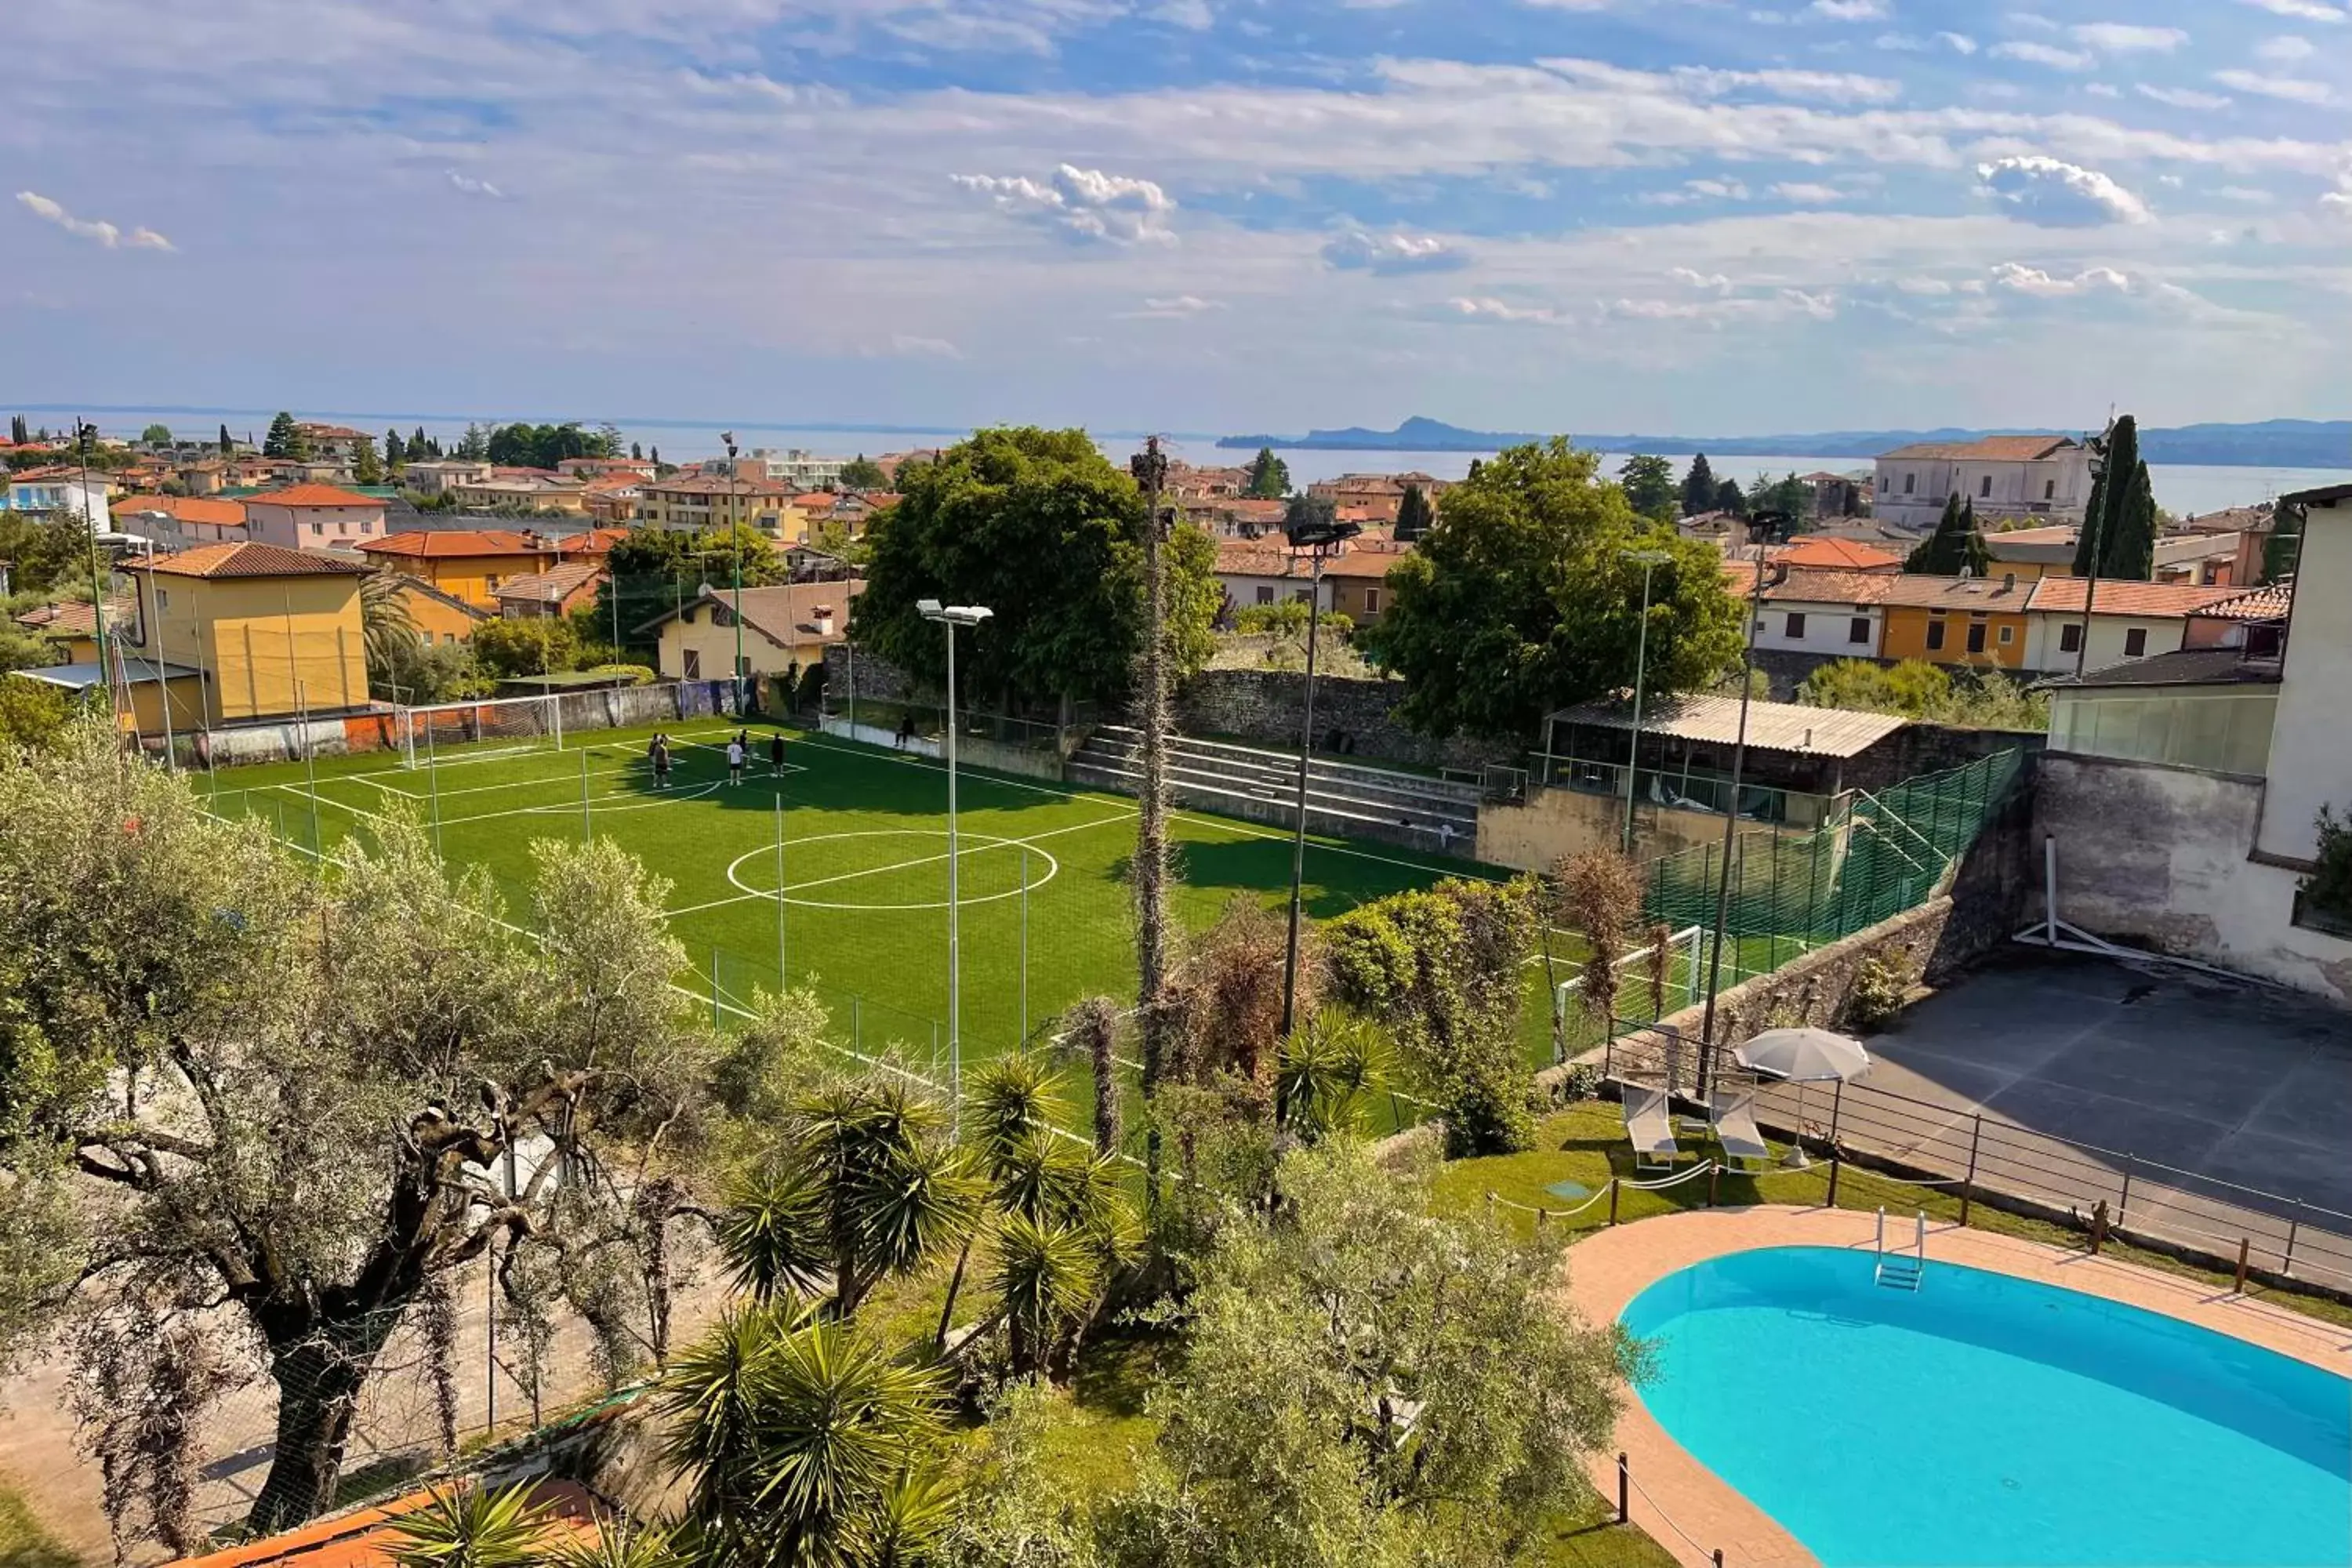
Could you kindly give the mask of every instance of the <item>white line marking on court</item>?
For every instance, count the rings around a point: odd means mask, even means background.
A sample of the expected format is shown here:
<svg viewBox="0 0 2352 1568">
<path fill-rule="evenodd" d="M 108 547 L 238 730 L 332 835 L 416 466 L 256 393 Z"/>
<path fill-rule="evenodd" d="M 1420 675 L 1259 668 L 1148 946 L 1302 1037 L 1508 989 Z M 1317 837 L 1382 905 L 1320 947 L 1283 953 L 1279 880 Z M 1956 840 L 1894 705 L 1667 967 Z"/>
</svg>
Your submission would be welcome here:
<svg viewBox="0 0 2352 1568">
<path fill-rule="evenodd" d="M 907 903 L 845 903 L 786 897 L 785 903 L 808 908 L 852 910 L 943 910 L 948 906 L 945 899 Z M 830 833 L 785 841 L 788 849 L 826 841 L 862 837 L 913 836 L 944 837 L 944 829 L 892 828 Z M 874 875 L 877 871 L 907 869 L 948 859 L 946 853 L 889 867 L 860 869 L 786 885 L 787 894 Z M 970 906 L 1013 898 L 1049 883 L 1058 873 L 1061 864 L 1049 851 L 1035 849 L 1047 864 L 1046 875 L 1025 886 L 979 897 L 958 897 L 959 906 Z M 960 844 L 955 853 L 958 861 L 997 847 L 1034 848 L 1028 839 L 1012 839 L 986 834 L 966 833 L 960 835 L 982 841 L 966 850 Z M 737 869 L 754 858 L 773 856 L 773 844 L 748 851 L 728 866 L 727 879 L 752 898 L 772 900 L 774 890 L 752 889 L 740 879 Z"/>
</svg>

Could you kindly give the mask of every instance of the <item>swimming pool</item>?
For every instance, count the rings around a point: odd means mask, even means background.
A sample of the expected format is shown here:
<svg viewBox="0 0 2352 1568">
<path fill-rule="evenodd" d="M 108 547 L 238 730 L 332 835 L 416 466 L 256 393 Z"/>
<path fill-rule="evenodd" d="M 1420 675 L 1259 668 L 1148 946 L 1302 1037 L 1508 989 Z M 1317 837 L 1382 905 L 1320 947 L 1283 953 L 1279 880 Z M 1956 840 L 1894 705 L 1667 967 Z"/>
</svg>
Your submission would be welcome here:
<svg viewBox="0 0 2352 1568">
<path fill-rule="evenodd" d="M 1931 1261 L 1918 1292 L 1876 1286 L 1869 1251 L 1772 1247 L 1730 1254 L 1660 1279 L 1626 1306 L 1621 1321 L 1654 1346 L 1655 1377 L 1639 1391 L 1647 1409 L 1681 1446 L 1789 1531 L 1828 1568 L 1908 1565 L 2337 1565 L 2352 1559 L 2352 1381 L 2268 1350 L 2143 1310 L 1992 1272 Z"/>
</svg>

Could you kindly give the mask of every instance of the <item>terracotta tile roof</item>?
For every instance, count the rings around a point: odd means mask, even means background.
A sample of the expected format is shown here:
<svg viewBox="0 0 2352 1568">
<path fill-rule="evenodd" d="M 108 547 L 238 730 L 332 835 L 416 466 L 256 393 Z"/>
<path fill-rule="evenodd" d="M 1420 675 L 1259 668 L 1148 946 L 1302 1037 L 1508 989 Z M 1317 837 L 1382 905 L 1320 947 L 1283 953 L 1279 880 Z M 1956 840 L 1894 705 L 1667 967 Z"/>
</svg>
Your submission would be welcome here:
<svg viewBox="0 0 2352 1568">
<path fill-rule="evenodd" d="M 96 606 L 88 602 L 70 601 L 40 605 L 14 617 L 17 625 L 29 630 L 70 637 L 93 637 L 96 633 Z M 105 613 L 110 627 L 136 616 L 134 601 L 120 596 L 108 600 Z"/>
<path fill-rule="evenodd" d="M 601 557 L 609 553 L 614 545 L 626 538 L 629 531 L 622 528 L 599 528 L 550 540 L 550 547 L 562 555 L 572 557 Z"/>
<path fill-rule="evenodd" d="M 1314 570 L 1309 555 L 1293 552 L 1286 541 L 1276 538 L 1254 540 L 1226 539 L 1217 541 L 1217 574 L 1237 576 L 1311 578 Z M 1324 577 L 1381 579 L 1411 546 L 1372 549 L 1352 544 L 1339 555 L 1324 563 Z"/>
<path fill-rule="evenodd" d="M 2029 436 L 1997 436 L 1967 442 L 1927 442 L 1911 444 L 1882 455 L 1879 460 L 1913 459 L 2035 460 L 2079 445 L 2069 437 Z"/>
<path fill-rule="evenodd" d="M 2198 616 L 2244 621 L 2265 621 L 2284 618 L 2293 608 L 2294 584 L 2289 582 L 2258 588 L 2206 605 L 2194 612 Z"/>
<path fill-rule="evenodd" d="M 2178 584 L 2100 579 L 2095 595 L 2090 598 L 2093 613 L 2155 618 L 2183 618 L 2211 605 L 2244 595 L 2242 587 Z M 2089 580 L 2070 578 L 2044 578 L 2035 584 L 2031 608 L 2040 611 L 2081 613 L 2084 606 Z"/>
<path fill-rule="evenodd" d="M 174 554 L 123 561 L 120 569 L 131 572 L 143 571 L 207 579 L 309 575 L 364 575 L 372 569 L 365 564 L 317 552 L 289 550 L 275 545 L 249 542 L 205 545 Z"/>
<path fill-rule="evenodd" d="M 1899 566 L 1902 556 L 1850 540 L 1805 536 L 1797 539 L 1773 558 L 1794 570 L 1868 570 Z"/>
<path fill-rule="evenodd" d="M 118 500 L 110 508 L 113 517 L 118 520 L 156 513 L 166 513 L 184 522 L 214 525 L 243 526 L 247 520 L 242 502 L 188 497 L 155 496 Z"/>
<path fill-rule="evenodd" d="M 845 639 L 853 599 L 865 588 L 862 578 L 845 581 L 804 583 L 742 589 L 740 595 L 743 625 L 781 648 L 814 641 L 836 642 Z M 730 624 L 738 595 L 732 588 L 709 588 L 685 608 L 717 606 L 721 624 Z M 835 629 L 829 634 L 817 633 L 814 624 L 818 610 L 830 607 Z M 676 608 L 646 624 L 647 627 L 662 626 L 680 614 Z"/>
<path fill-rule="evenodd" d="M 300 508 L 320 507 L 365 508 L 382 510 L 383 503 L 381 500 L 321 483 L 299 483 L 278 489 L 264 492 L 247 498 L 249 503 Z"/>
<path fill-rule="evenodd" d="M 1851 604 L 1877 604 L 1916 607 L 2022 612 L 2030 607 L 2032 583 L 2005 584 L 2004 577 L 1964 578 L 1904 574 L 1886 574 L 1798 572 L 1777 586 L 1766 586 L 1766 601 Z"/>
<path fill-rule="evenodd" d="M 701 474 L 690 475 L 681 474 L 667 479 L 651 479 L 644 481 L 644 491 L 648 495 L 667 495 L 790 498 L 796 493 L 792 486 L 781 480 L 740 479 Z"/>
<path fill-rule="evenodd" d="M 415 559 L 552 553 L 551 547 L 530 535 L 505 530 L 415 530 L 360 542 L 356 548 L 371 555 Z"/>
<path fill-rule="evenodd" d="M 434 1493 L 420 1491 L 384 1504 L 316 1521 L 285 1533 L 168 1564 L 166 1568 L 261 1568 L 269 1564 L 288 1564 L 291 1568 L 388 1568 L 394 1561 L 394 1522 L 432 1506 Z M 594 1528 L 598 1510 L 591 1494 L 576 1481 L 542 1479 L 533 1487 L 532 1500 L 552 1510 L 551 1535 L 585 1533 Z"/>
<path fill-rule="evenodd" d="M 520 602 L 559 604 L 585 584 L 602 579 L 604 568 L 592 562 L 575 561 L 560 564 L 544 572 L 520 575 L 501 583 L 493 595 L 501 601 L 511 599 Z"/>
</svg>

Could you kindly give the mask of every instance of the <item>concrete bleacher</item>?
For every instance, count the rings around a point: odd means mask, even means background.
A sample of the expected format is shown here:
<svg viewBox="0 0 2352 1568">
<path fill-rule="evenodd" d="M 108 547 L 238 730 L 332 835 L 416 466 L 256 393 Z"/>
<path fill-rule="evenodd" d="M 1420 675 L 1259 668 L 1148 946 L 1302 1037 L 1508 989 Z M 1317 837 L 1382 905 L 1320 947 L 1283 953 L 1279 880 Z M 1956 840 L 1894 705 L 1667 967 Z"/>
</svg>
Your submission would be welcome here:
<svg viewBox="0 0 2352 1568">
<path fill-rule="evenodd" d="M 1307 825 L 1310 831 L 1383 841 L 1470 858 L 1475 853 L 1480 790 L 1474 784 L 1316 756 L 1308 763 Z M 1298 760 L 1296 752 L 1175 736 L 1171 738 L 1168 772 L 1171 796 L 1181 805 L 1286 826 L 1294 826 Z M 1130 726 L 1104 726 L 1095 729 L 1066 763 L 1067 781 L 1133 794 L 1139 786 L 1141 734 Z"/>
</svg>

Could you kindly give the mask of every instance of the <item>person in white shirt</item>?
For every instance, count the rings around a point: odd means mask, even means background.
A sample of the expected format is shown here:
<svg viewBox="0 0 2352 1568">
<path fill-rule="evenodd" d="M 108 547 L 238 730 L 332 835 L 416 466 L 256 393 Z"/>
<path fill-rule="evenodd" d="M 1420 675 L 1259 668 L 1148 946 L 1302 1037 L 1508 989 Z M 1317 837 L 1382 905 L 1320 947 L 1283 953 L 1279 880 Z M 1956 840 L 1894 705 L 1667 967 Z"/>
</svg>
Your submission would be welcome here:
<svg viewBox="0 0 2352 1568">
<path fill-rule="evenodd" d="M 741 739 L 730 739 L 727 750 L 729 771 L 729 784 L 740 784 L 743 780 L 746 759 L 745 749 Z"/>
</svg>

